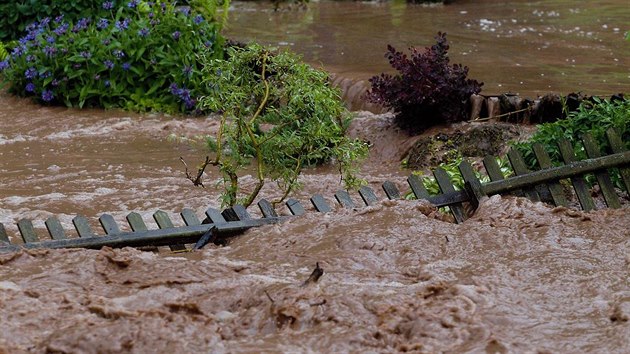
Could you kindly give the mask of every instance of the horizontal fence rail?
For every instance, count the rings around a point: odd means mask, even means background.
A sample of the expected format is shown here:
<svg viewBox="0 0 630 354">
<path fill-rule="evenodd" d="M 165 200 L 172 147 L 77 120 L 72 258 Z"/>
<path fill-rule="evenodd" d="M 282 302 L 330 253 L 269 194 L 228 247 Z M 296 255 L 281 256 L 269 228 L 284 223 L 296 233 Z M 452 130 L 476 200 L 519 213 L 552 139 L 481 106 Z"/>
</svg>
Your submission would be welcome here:
<svg viewBox="0 0 630 354">
<path fill-rule="evenodd" d="M 483 159 L 483 165 L 490 182 L 482 183 L 471 165 L 464 161 L 458 167 L 464 183 L 463 189 L 457 190 L 447 173 L 441 167 L 434 170 L 433 175 L 440 190 L 439 195 L 431 195 L 426 189 L 420 176 L 413 174 L 406 179 L 410 190 L 402 194 L 394 182 L 386 181 L 381 186 L 387 199 L 400 199 L 407 195 L 426 200 L 437 207 L 448 207 L 456 223 L 464 222 L 485 196 L 509 193 L 558 206 L 567 206 L 566 190 L 561 184 L 572 186 L 582 209 L 587 211 L 596 208 L 584 175 L 594 175 L 607 207 L 619 208 L 621 203 L 608 171 L 615 168 L 625 188 L 626 193 L 630 193 L 630 151 L 626 150 L 622 138 L 611 128 L 605 133 L 612 153 L 603 156 L 600 148 L 591 136 L 585 135 L 581 141 L 589 159 L 578 161 L 575 156 L 572 143 L 563 139 L 557 143 L 564 163 L 555 167 L 547 153 L 539 143 L 531 146 L 540 170 L 530 171 L 517 149 L 507 153 L 514 176 L 504 178 L 495 157 L 489 156 Z M 270 201 L 262 199 L 257 203 L 263 218 L 252 218 L 247 209 L 239 205 L 220 211 L 214 208 L 208 208 L 202 221 L 191 209 L 183 209 L 180 215 L 185 225 L 176 227 L 166 212 L 157 210 L 152 216 L 159 229 L 149 230 L 140 214 L 133 212 L 125 217 L 131 231 L 123 231 L 110 214 L 101 215 L 99 222 L 104 234 L 99 235 L 93 231 L 87 218 L 79 215 L 73 219 L 74 232 L 65 229 L 56 217 L 50 217 L 44 223 L 48 234 L 41 240 L 31 220 L 24 219 L 16 222 L 22 243 L 11 242 L 4 225 L 0 222 L 0 252 L 10 252 L 22 249 L 53 248 L 88 248 L 97 249 L 104 246 L 115 247 L 148 247 L 169 246 L 171 251 L 178 252 L 201 248 L 208 243 L 223 243 L 226 237 L 237 234 L 249 228 L 276 223 L 306 213 L 306 208 L 297 200 L 289 199 L 284 203 L 288 210 L 288 216 L 281 216 Z M 381 199 L 372 188 L 364 186 L 357 190 L 362 203 L 356 203 L 348 191 L 341 190 L 333 195 L 339 207 L 353 209 L 373 205 Z M 309 200 L 316 212 L 330 212 L 336 209 L 322 195 L 316 194 Z M 67 236 L 74 233 L 78 236 L 73 238 Z"/>
</svg>

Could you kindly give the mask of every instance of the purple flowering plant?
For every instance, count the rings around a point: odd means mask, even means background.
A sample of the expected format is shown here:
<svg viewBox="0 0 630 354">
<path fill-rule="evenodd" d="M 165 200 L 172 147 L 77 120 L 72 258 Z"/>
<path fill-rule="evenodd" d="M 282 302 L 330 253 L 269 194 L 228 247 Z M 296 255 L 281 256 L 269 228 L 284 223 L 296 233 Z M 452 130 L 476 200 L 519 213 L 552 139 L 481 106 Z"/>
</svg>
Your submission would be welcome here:
<svg viewBox="0 0 630 354">
<path fill-rule="evenodd" d="M 55 17 L 51 20 L 34 22 L 28 26 L 28 30 L 12 47 L 8 47 L 6 58 L 0 61 L 0 86 L 7 85 L 11 93 L 32 98 L 44 104 L 61 104 L 71 107 L 91 107 L 120 108 L 138 111 L 157 111 L 169 113 L 200 113 L 196 103 L 205 94 L 198 54 L 203 52 L 206 57 L 223 58 L 223 39 L 219 32 L 221 24 L 193 8 L 183 11 L 174 2 L 164 1 L 157 3 L 126 0 L 124 1 L 103 1 L 91 16 L 69 20 L 69 16 Z"/>
</svg>

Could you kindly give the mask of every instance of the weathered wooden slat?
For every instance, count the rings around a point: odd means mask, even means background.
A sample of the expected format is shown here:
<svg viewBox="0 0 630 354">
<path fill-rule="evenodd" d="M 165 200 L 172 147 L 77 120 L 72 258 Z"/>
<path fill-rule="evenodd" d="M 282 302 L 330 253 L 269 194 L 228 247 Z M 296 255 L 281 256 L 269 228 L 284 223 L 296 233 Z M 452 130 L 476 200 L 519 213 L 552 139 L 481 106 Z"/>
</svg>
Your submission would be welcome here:
<svg viewBox="0 0 630 354">
<path fill-rule="evenodd" d="M 260 226 L 266 225 L 273 224 L 286 220 L 291 217 L 277 217 L 273 218 L 247 219 L 246 220 L 236 221 L 220 224 L 215 225 L 213 229 L 217 234 L 230 233 L 244 231 L 250 228 Z"/>
<path fill-rule="evenodd" d="M 563 188 L 559 182 L 555 180 L 551 180 L 547 182 L 547 183 L 552 199 L 553 203 L 557 206 L 568 206 L 568 202 L 565 195 Z M 541 169 L 547 169 L 553 167 L 551 160 L 548 154 L 545 150 L 542 144 L 538 143 L 534 143 L 532 147 L 537 160 L 538 164 Z"/>
<path fill-rule="evenodd" d="M 39 239 L 36 233 L 35 233 L 33 225 L 31 221 L 27 219 L 21 219 L 17 224 L 18 228 L 23 240 L 25 243 L 32 242 L 37 242 L 40 240 Z"/>
<path fill-rule="evenodd" d="M 347 209 L 351 209 L 355 207 L 354 203 L 351 198 L 349 193 L 347 191 L 343 190 L 339 190 L 336 194 L 335 192 L 335 197 L 336 199 L 339 203 L 343 207 Z"/>
<path fill-rule="evenodd" d="M 393 200 L 400 199 L 401 195 L 399 190 L 393 182 L 389 181 L 385 181 L 382 185 L 382 187 L 388 199 Z"/>
<path fill-rule="evenodd" d="M 451 193 L 456 191 L 447 173 L 444 169 L 440 168 L 436 168 L 433 173 L 435 178 L 442 193 Z M 455 203 L 449 206 L 451 212 L 455 219 L 457 223 L 461 223 L 465 221 L 467 217 L 464 209 L 461 203 Z"/>
<path fill-rule="evenodd" d="M 205 211 L 205 213 L 207 217 L 210 221 L 210 223 L 218 224 L 227 222 L 219 210 L 211 207 Z"/>
<path fill-rule="evenodd" d="M 332 209 L 324 198 L 321 194 L 315 194 L 314 196 L 309 199 L 315 208 L 318 212 L 323 212 L 323 213 L 332 211 Z"/>
<path fill-rule="evenodd" d="M 594 201 L 590 195 L 589 189 L 584 179 L 581 174 L 577 174 L 571 177 L 571 181 L 581 206 L 584 211 L 587 211 L 595 209 Z M 572 166 L 572 164 L 577 163 L 572 144 L 567 139 L 560 139 L 558 142 L 560 152 L 566 166 Z M 568 167 L 572 171 L 576 169 Z M 593 170 L 588 172 L 595 172 Z M 546 171 L 553 170 L 550 169 Z"/>
<path fill-rule="evenodd" d="M 1 222 L 0 224 L 0 245 L 2 242 L 9 243 L 10 243 L 10 241 L 8 237 L 8 235 L 4 226 Z"/>
<path fill-rule="evenodd" d="M 257 204 L 262 213 L 264 218 L 275 217 L 279 216 L 278 215 L 272 204 L 272 203 L 265 199 L 261 199 Z"/>
<path fill-rule="evenodd" d="M 298 216 L 298 215 L 302 215 L 306 212 L 305 211 L 304 207 L 300 204 L 300 202 L 294 199 L 288 199 L 286 203 L 287 206 L 292 214 Z"/>
<path fill-rule="evenodd" d="M 481 184 L 470 163 L 466 161 L 462 161 L 458 166 L 458 168 L 465 182 L 466 190 L 470 198 L 470 202 L 475 210 L 478 207 L 481 199 L 486 196 L 483 192 Z"/>
<path fill-rule="evenodd" d="M 65 232 L 60 222 L 57 218 L 53 217 L 49 217 L 45 222 L 45 225 L 52 239 L 65 239 L 67 238 L 65 234 Z"/>
<path fill-rule="evenodd" d="M 494 156 L 486 156 L 483 160 L 483 164 L 489 177 L 491 181 L 497 181 L 504 180 L 504 177 L 496 160 Z"/>
<path fill-rule="evenodd" d="M 359 190 L 359 193 L 365 204 L 368 206 L 375 204 L 378 200 L 377 196 L 371 188 L 366 186 L 362 186 Z"/>
<path fill-rule="evenodd" d="M 169 229 L 174 228 L 174 225 L 166 212 L 159 210 L 152 215 L 157 224 L 160 229 Z M 176 252 L 187 251 L 185 244 L 174 244 L 169 246 L 170 250 Z"/>
<path fill-rule="evenodd" d="M 226 221 L 236 221 L 241 220 L 250 219 L 251 217 L 245 207 L 242 205 L 237 204 L 232 207 L 226 209 L 222 211 L 222 214 Z"/>
<path fill-rule="evenodd" d="M 619 199 L 615 191 L 614 186 L 606 169 L 602 169 L 597 171 L 594 173 L 605 201 L 608 207 L 617 209 L 621 207 Z M 593 138 L 590 134 L 584 134 L 582 139 L 588 158 L 594 158 L 601 157 L 601 153 L 600 148 Z"/>
<path fill-rule="evenodd" d="M 205 214 L 207 216 L 203 223 L 204 224 L 211 224 L 215 225 L 222 224 L 227 222 L 223 216 L 220 211 L 211 207 L 206 210 Z M 207 244 L 215 241 L 216 235 L 214 232 L 214 225 L 204 233 L 195 244 L 193 248 L 195 250 L 201 249 Z"/>
<path fill-rule="evenodd" d="M 200 220 L 199 219 L 193 210 L 188 208 L 183 208 L 180 214 L 185 224 L 188 226 L 201 224 Z"/>
<path fill-rule="evenodd" d="M 50 240 L 39 242 L 27 243 L 23 245 L 6 245 L 0 246 L 0 252 L 10 252 L 18 250 L 22 247 L 31 249 L 42 248 L 87 248 L 98 249 L 104 246 L 113 247 L 130 247 L 163 246 L 179 242 L 184 243 L 192 243 L 197 242 L 202 235 L 215 225 L 211 224 L 202 224 L 204 225 L 185 226 L 174 228 L 132 232 L 125 232 L 118 234 L 80 238 L 70 238 L 62 240 Z"/>
<path fill-rule="evenodd" d="M 430 196 L 423 183 L 421 179 L 418 175 L 412 174 L 407 179 L 407 181 L 410 187 L 416 198 L 417 199 L 428 199 Z"/>
<path fill-rule="evenodd" d="M 95 236 L 90 225 L 89 226 L 89 222 L 86 217 L 82 216 L 76 216 L 72 221 L 74 225 L 79 237 L 83 238 L 84 237 L 91 237 Z"/>
<path fill-rule="evenodd" d="M 147 226 L 143 220 L 141 215 L 135 212 L 130 212 L 126 217 L 126 219 L 132 230 L 133 231 L 144 231 L 148 230 Z"/>
<path fill-rule="evenodd" d="M 508 152 L 508 158 L 512 167 L 514 171 L 515 175 L 525 175 L 531 172 L 527 167 L 520 153 L 515 149 L 511 149 Z M 539 195 L 533 186 L 523 188 L 523 192 L 524 196 L 531 200 L 537 202 L 542 200 Z"/>
<path fill-rule="evenodd" d="M 607 137 L 609 144 L 610 142 L 611 149 L 613 153 L 621 153 L 627 150 L 626 149 L 622 140 L 618 133 L 612 128 L 609 128 L 606 132 Z M 620 167 L 619 170 L 623 182 L 626 188 L 626 192 L 630 195 L 630 167 Z"/>
<path fill-rule="evenodd" d="M 108 214 L 103 214 L 99 219 L 99 221 L 102 227 L 106 234 L 115 234 L 120 233 L 120 231 L 119 227 L 112 216 Z"/>
</svg>

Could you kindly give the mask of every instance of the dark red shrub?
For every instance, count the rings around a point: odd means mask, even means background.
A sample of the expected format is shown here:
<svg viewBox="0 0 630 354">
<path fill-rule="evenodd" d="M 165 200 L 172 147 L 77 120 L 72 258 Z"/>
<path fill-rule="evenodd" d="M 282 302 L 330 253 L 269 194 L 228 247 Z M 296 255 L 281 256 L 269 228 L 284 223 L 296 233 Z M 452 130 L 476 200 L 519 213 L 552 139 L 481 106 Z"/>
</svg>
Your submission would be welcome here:
<svg viewBox="0 0 630 354">
<path fill-rule="evenodd" d="M 397 51 L 389 44 L 386 55 L 391 66 L 399 72 L 397 75 L 383 74 L 373 77 L 369 80 L 372 86 L 366 95 L 368 100 L 393 110 L 396 115 L 396 121 L 400 127 L 412 133 L 418 133 L 431 126 L 460 121 L 467 119 L 467 109 L 469 97 L 473 94 L 479 93 L 483 84 L 467 78 L 468 68 L 460 64 L 450 65 L 447 53 L 449 46 L 445 33 L 438 32 L 436 39 L 437 43 L 421 52 L 412 46 L 410 59 L 406 54 Z"/>
</svg>

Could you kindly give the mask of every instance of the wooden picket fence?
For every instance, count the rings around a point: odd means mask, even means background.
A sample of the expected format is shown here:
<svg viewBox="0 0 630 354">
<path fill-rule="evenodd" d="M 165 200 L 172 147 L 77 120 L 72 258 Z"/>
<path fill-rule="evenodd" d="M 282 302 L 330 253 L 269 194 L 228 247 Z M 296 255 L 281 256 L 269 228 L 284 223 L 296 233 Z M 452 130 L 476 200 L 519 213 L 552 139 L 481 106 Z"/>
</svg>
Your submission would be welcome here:
<svg viewBox="0 0 630 354">
<path fill-rule="evenodd" d="M 591 136 L 585 135 L 582 140 L 588 159 L 577 161 L 571 142 L 562 139 L 558 144 L 564 164 L 553 167 L 550 157 L 540 144 L 534 144 L 532 148 L 540 169 L 533 171 L 528 169 L 518 150 L 512 150 L 507 154 L 515 176 L 504 178 L 495 157 L 489 156 L 482 161 L 491 182 L 481 183 L 468 162 L 461 163 L 458 168 L 465 182 L 464 190 L 456 190 L 447 173 L 439 167 L 433 173 L 440 189 L 440 194 L 430 196 L 418 175 L 411 175 L 407 180 L 410 190 L 417 199 L 425 199 L 437 207 L 448 206 L 456 222 L 464 222 L 468 216 L 467 210 L 474 211 L 483 197 L 498 194 L 512 194 L 558 206 L 567 206 L 566 190 L 562 185 L 567 180 L 573 188 L 582 209 L 586 211 L 596 208 L 584 176 L 593 173 L 608 208 L 621 208 L 619 194 L 614 187 L 609 174 L 610 169 L 617 169 L 625 187 L 626 193 L 630 193 L 630 152 L 625 149 L 622 138 L 611 128 L 606 134 L 612 153 L 603 156 L 600 148 Z M 200 248 L 210 242 L 219 243 L 228 236 L 234 235 L 250 228 L 279 222 L 305 213 L 307 209 L 298 201 L 290 198 L 285 204 L 291 216 L 280 216 L 269 201 L 262 199 L 257 203 L 263 218 L 252 218 L 246 208 L 238 205 L 221 211 L 214 208 L 208 208 L 202 221 L 191 209 L 184 209 L 180 214 L 185 225 L 176 227 L 167 213 L 163 211 L 154 212 L 153 217 L 159 229 L 148 229 L 140 214 L 133 212 L 126 216 L 131 231 L 122 231 L 110 214 L 104 214 L 98 219 L 105 235 L 99 235 L 93 231 L 87 219 L 82 216 L 74 217 L 73 222 L 77 237 L 70 237 L 57 218 L 51 217 L 44 222 L 48 235 L 40 239 L 31 220 L 20 220 L 17 224 L 22 242 L 11 242 L 4 226 L 0 222 L 0 253 L 14 251 L 24 248 L 61 248 L 142 247 L 169 246 L 171 250 L 177 252 Z M 334 196 L 337 203 L 343 208 L 360 208 L 378 203 L 379 198 L 374 190 L 364 186 L 357 191 L 363 203 L 357 205 L 348 191 L 338 191 Z M 309 199 L 317 212 L 331 212 L 335 210 L 322 195 L 318 194 Z M 381 185 L 387 199 L 400 199 L 403 195 L 392 181 L 386 181 Z M 465 209 L 464 202 L 472 206 Z"/>
</svg>

